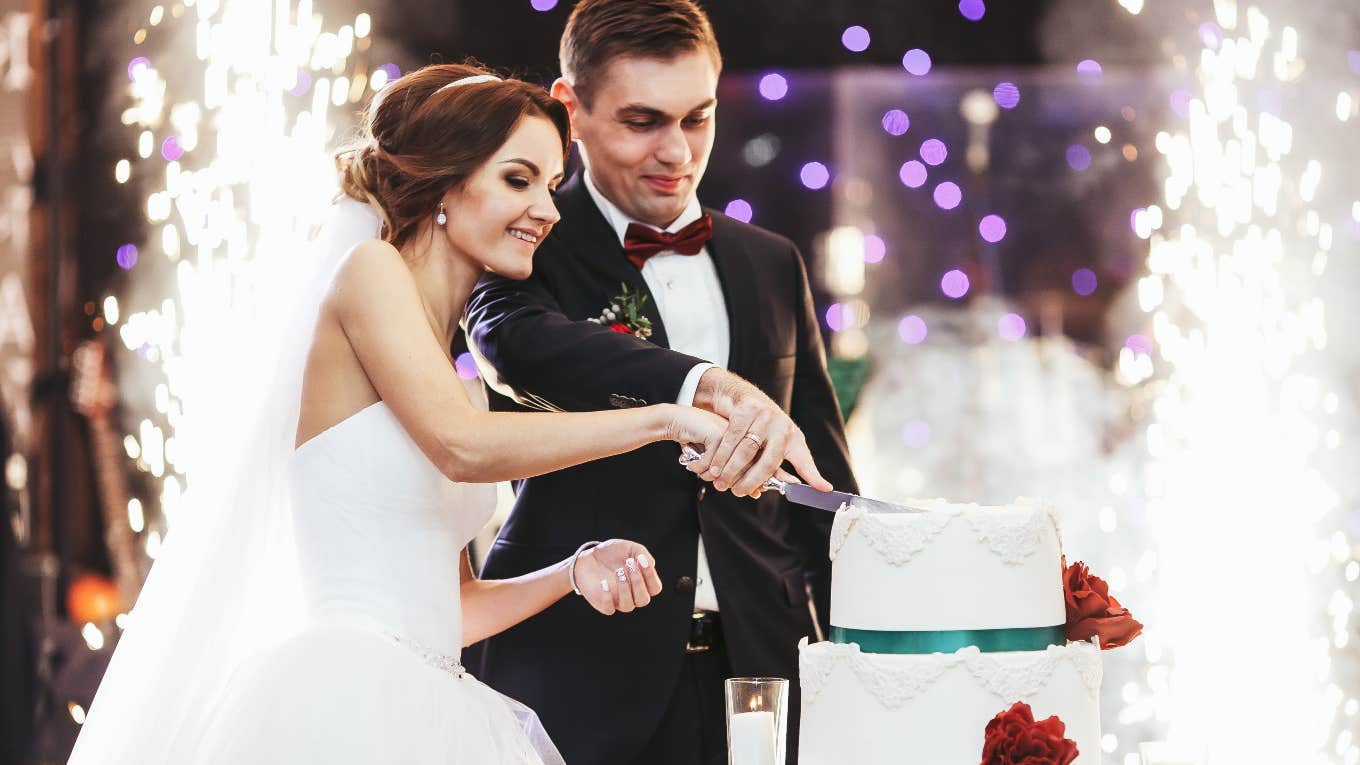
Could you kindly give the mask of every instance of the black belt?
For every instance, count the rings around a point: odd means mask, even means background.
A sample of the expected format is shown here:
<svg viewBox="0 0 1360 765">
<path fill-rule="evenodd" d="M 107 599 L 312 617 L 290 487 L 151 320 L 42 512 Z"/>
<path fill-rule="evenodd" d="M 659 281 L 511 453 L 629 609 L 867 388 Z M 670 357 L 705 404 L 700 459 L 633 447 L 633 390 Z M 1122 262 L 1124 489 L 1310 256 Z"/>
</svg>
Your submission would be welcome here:
<svg viewBox="0 0 1360 765">
<path fill-rule="evenodd" d="M 722 645 L 722 635 L 721 624 L 718 613 L 713 612 L 697 611 L 692 614 L 690 622 L 690 630 L 685 653 L 695 653 L 704 652 Z"/>
</svg>

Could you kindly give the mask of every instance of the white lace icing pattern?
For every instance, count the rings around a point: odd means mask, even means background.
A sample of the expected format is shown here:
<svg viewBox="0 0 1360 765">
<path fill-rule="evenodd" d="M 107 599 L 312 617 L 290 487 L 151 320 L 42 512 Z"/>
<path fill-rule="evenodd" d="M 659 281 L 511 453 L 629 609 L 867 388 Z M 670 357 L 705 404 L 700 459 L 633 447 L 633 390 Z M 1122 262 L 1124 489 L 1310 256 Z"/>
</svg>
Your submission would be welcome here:
<svg viewBox="0 0 1360 765">
<path fill-rule="evenodd" d="M 830 541 L 830 557 L 834 562 L 856 530 L 890 565 L 899 566 L 907 564 L 927 546 L 955 518 L 961 515 L 966 517 L 977 539 L 1009 565 L 1020 565 L 1037 550 L 1043 540 L 1046 527 L 1051 527 L 1058 533 L 1058 522 L 1051 508 L 1021 499 L 1015 505 L 1031 511 L 1023 514 L 1021 522 L 1015 523 L 1005 514 L 974 506 L 960 507 L 939 507 L 927 513 L 886 516 L 869 512 L 861 508 L 843 505 L 834 520 Z"/>
</svg>

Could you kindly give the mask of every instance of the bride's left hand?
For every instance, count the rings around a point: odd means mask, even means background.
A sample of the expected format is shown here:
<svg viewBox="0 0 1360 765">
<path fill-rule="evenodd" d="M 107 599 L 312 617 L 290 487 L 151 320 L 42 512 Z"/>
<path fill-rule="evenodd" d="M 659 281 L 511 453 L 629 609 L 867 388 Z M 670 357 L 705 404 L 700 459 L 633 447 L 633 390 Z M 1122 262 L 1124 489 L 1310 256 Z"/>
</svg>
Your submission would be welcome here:
<svg viewBox="0 0 1360 765">
<path fill-rule="evenodd" d="M 581 554 L 576 561 L 576 581 L 584 597 L 600 614 L 611 615 L 616 612 L 627 613 L 650 604 L 650 599 L 662 591 L 662 583 L 656 569 L 655 560 L 645 546 L 629 540 L 611 539 Z"/>
</svg>

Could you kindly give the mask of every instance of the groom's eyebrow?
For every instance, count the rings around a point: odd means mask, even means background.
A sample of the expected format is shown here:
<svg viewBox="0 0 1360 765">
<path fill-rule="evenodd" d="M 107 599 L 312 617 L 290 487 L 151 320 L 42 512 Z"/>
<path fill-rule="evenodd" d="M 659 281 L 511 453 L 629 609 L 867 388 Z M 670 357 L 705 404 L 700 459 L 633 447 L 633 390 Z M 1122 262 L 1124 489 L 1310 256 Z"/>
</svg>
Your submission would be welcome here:
<svg viewBox="0 0 1360 765">
<path fill-rule="evenodd" d="M 671 117 L 665 111 L 649 105 L 638 103 L 632 103 L 621 107 L 618 111 L 619 115 L 629 114 L 659 118 Z M 688 110 L 685 114 L 689 114 L 711 108 L 716 105 L 716 99 L 709 99 Z"/>
</svg>

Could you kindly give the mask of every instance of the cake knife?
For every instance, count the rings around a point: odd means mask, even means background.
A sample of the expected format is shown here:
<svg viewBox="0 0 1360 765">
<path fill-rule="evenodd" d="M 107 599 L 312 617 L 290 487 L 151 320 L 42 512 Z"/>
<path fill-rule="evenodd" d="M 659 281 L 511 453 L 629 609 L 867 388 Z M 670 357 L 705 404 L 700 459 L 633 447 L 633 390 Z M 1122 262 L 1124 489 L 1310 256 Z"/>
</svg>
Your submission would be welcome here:
<svg viewBox="0 0 1360 765">
<path fill-rule="evenodd" d="M 842 506 L 847 505 L 878 513 L 927 513 L 926 509 L 910 507 L 848 493 L 833 491 L 822 491 L 798 482 L 785 482 L 775 478 L 771 478 L 764 484 L 764 488 L 778 491 L 793 503 L 836 513 Z M 703 446 L 685 445 L 679 460 L 681 464 L 688 464 L 700 460 Z"/>
</svg>

